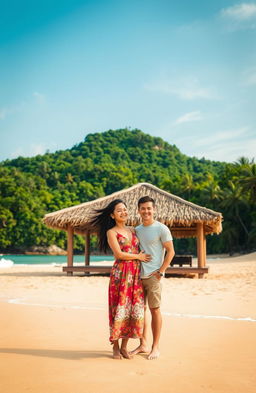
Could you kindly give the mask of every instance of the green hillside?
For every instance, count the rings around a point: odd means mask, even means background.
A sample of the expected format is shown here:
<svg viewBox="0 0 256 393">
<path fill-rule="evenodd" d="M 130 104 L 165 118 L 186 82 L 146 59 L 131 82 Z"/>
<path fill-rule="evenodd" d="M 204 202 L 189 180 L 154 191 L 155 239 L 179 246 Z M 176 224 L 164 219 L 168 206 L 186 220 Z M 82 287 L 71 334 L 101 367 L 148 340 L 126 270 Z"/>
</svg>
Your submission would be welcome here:
<svg viewBox="0 0 256 393">
<path fill-rule="evenodd" d="M 13 160 L 6 160 L 0 164 L 0 252 L 24 251 L 34 246 L 47 246 L 53 243 L 64 249 L 66 241 L 65 233 L 48 229 L 42 223 L 41 219 L 45 213 L 97 198 L 140 182 L 148 182 L 177 195 L 199 204 L 222 212 L 225 218 L 223 235 L 210 237 L 208 244 L 208 252 L 229 252 L 254 250 L 256 246 L 256 214 L 255 210 L 256 180 L 255 164 L 243 157 L 236 163 L 232 164 L 188 157 L 180 152 L 176 145 L 171 145 L 158 137 L 153 137 L 138 130 L 121 129 L 87 135 L 84 141 L 70 149 L 28 158 L 20 157 Z M 195 241 L 191 240 L 180 240 L 176 246 L 182 252 L 193 252 Z M 84 241 L 78 236 L 75 242 L 76 251 L 83 251 Z"/>
</svg>

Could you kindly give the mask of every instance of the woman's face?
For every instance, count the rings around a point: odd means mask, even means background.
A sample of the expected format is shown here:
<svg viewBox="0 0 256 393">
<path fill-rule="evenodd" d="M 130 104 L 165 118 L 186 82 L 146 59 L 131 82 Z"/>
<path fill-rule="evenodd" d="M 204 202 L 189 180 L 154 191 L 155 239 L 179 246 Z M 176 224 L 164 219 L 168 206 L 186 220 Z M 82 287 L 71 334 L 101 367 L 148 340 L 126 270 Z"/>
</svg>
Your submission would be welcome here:
<svg viewBox="0 0 256 393">
<path fill-rule="evenodd" d="M 124 223 L 126 222 L 128 218 L 128 214 L 127 207 L 122 203 L 118 203 L 115 207 L 115 208 L 111 216 L 116 222 L 116 223 L 121 222 L 119 223 Z"/>
</svg>

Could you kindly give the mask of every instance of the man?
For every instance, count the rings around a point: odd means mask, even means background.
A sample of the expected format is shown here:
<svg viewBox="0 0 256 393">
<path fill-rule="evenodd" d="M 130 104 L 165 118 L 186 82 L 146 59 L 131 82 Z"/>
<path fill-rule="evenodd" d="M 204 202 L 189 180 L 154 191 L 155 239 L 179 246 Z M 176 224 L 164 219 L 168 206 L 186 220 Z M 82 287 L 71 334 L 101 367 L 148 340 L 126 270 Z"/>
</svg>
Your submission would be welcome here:
<svg viewBox="0 0 256 393">
<path fill-rule="evenodd" d="M 141 263 L 141 276 L 143 284 L 145 296 L 145 301 L 147 300 L 152 319 L 151 326 L 153 337 L 153 344 L 150 351 L 147 336 L 148 336 L 149 326 L 145 316 L 143 337 L 140 341 L 140 346 L 130 353 L 133 354 L 150 352 L 148 356 L 149 360 L 157 359 L 160 355 L 159 346 L 159 342 L 162 324 L 162 318 L 160 310 L 162 284 L 161 280 L 164 275 L 165 271 L 169 265 L 175 254 L 173 245 L 172 236 L 167 226 L 155 220 L 154 221 L 155 206 L 155 202 L 153 198 L 146 196 L 139 199 L 138 204 L 138 210 L 142 220 L 142 224 L 136 227 L 136 232 L 139 239 L 141 248 L 145 253 L 150 254 L 152 258 L 150 262 L 145 263 Z"/>
</svg>

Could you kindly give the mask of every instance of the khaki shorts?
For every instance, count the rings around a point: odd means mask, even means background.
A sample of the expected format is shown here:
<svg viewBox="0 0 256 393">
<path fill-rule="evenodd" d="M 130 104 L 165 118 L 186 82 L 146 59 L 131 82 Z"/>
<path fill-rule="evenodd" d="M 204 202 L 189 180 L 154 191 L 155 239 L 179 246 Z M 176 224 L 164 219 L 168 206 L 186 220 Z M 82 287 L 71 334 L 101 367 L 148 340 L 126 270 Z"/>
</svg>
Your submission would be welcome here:
<svg viewBox="0 0 256 393">
<path fill-rule="evenodd" d="M 142 279 L 143 286 L 144 290 L 145 300 L 149 301 L 148 302 L 149 308 L 159 308 L 161 303 L 161 299 L 162 285 L 161 280 L 160 280 L 154 275 L 153 275 L 148 278 Z"/>
</svg>

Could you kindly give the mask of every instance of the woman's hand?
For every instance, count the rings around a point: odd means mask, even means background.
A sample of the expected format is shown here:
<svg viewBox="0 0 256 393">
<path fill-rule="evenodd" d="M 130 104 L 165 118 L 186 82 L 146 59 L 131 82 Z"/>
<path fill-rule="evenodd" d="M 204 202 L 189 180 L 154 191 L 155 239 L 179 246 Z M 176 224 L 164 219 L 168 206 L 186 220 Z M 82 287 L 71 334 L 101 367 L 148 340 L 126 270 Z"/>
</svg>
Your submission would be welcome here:
<svg viewBox="0 0 256 393">
<path fill-rule="evenodd" d="M 151 258 L 152 259 L 150 254 L 145 254 L 142 250 L 138 255 L 137 259 L 141 261 L 142 262 L 150 262 Z"/>
</svg>

